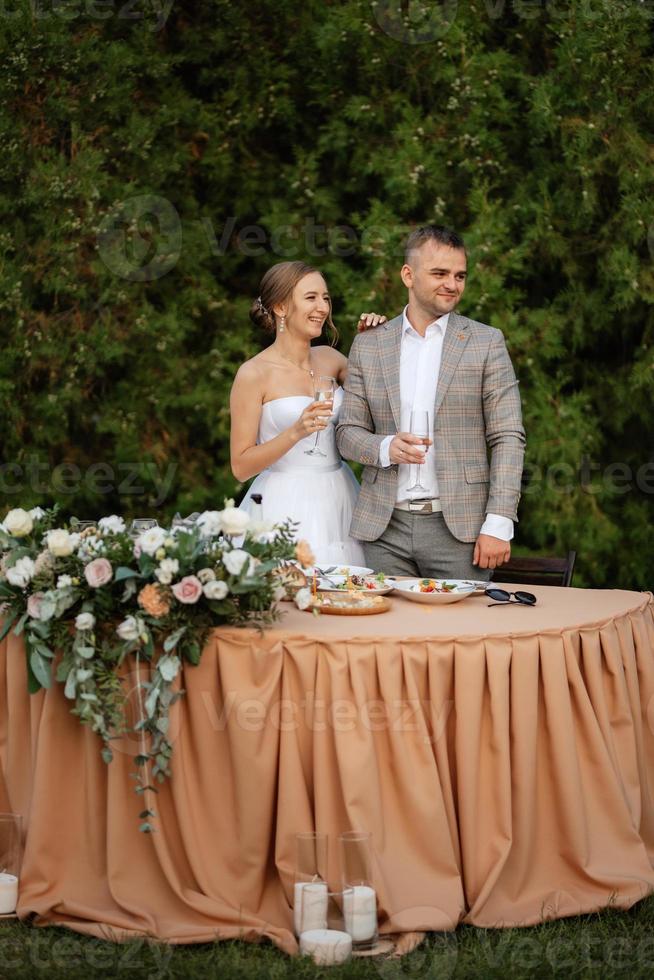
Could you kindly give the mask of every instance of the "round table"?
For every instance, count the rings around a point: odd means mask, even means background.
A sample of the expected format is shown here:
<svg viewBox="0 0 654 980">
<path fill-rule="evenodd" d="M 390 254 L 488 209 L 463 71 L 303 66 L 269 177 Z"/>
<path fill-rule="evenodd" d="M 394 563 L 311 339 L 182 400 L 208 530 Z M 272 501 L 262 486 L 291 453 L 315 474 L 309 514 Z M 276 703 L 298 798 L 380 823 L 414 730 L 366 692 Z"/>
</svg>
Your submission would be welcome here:
<svg viewBox="0 0 654 980">
<path fill-rule="evenodd" d="M 266 633 L 225 627 L 212 634 L 199 667 L 185 667 L 182 683 L 187 694 L 174 709 L 173 779 L 153 799 L 156 833 L 138 834 L 138 811 L 144 807 L 129 776 L 135 747 L 126 743 L 108 768 L 101 760 L 99 741 L 72 717 L 60 686 L 31 698 L 27 693 L 22 642 L 11 634 L 0 646 L 0 808 L 25 813 L 28 829 L 19 903 L 19 915 L 36 914 L 38 923 L 58 923 L 100 936 L 141 932 L 179 942 L 266 936 L 291 953 L 297 949 L 291 932 L 295 833 L 316 829 L 329 834 L 329 871 L 334 887 L 341 878 L 335 838 L 345 829 L 371 830 L 382 933 L 452 929 L 461 921 L 487 927 L 524 925 L 610 906 L 627 907 L 654 890 L 654 606 L 651 594 L 540 587 L 537 606 L 489 606 L 484 595 L 436 608 L 393 597 L 391 612 L 365 617 L 314 616 L 285 604 L 282 622 Z"/>
</svg>

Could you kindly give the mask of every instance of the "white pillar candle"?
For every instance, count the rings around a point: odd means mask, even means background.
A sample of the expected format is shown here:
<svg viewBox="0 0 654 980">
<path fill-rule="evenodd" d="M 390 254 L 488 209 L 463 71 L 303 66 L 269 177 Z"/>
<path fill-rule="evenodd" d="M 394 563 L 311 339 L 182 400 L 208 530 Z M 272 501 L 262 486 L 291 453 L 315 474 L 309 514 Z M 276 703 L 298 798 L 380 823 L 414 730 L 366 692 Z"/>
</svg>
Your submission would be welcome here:
<svg viewBox="0 0 654 980">
<path fill-rule="evenodd" d="M 303 932 L 300 938 L 300 954 L 311 956 L 315 964 L 320 966 L 341 964 L 349 960 L 352 950 L 352 938 L 348 933 L 334 930 L 320 929 Z"/>
<path fill-rule="evenodd" d="M 0 914 L 9 914 L 16 911 L 18 896 L 18 877 L 7 873 L 0 873 Z"/>
<path fill-rule="evenodd" d="M 314 930 L 324 930 L 327 926 L 328 892 L 326 882 L 295 883 L 294 892 L 294 924 L 295 932 L 298 937 L 304 932 Z"/>
<path fill-rule="evenodd" d="M 373 939 L 377 931 L 377 917 L 376 892 L 372 887 L 359 885 L 344 893 L 344 910 L 345 928 L 355 942 L 363 942 Z"/>
</svg>

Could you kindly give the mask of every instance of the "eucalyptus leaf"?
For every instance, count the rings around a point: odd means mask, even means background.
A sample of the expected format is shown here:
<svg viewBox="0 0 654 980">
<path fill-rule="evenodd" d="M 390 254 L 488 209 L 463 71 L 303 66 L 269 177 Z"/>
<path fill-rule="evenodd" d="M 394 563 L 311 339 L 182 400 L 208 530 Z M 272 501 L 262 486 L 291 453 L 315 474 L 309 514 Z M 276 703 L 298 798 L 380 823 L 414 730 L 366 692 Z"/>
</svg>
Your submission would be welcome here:
<svg viewBox="0 0 654 980">
<path fill-rule="evenodd" d="M 187 630 L 187 626 L 182 626 L 169 635 L 164 641 L 163 646 L 164 651 L 168 653 L 175 648 L 181 638 Z"/>
<path fill-rule="evenodd" d="M 54 652 L 46 645 L 42 643 L 37 641 L 32 643 L 33 648 L 37 650 L 40 655 L 45 658 L 52 659 L 54 658 Z"/>
<path fill-rule="evenodd" d="M 16 619 L 16 613 L 14 613 L 4 621 L 2 628 L 0 630 L 0 643 L 6 637 L 14 623 Z"/>
<path fill-rule="evenodd" d="M 157 664 L 157 668 L 163 679 L 167 682 L 172 682 L 180 671 L 181 663 L 179 657 L 170 654 L 161 658 Z"/>
<path fill-rule="evenodd" d="M 114 576 L 114 582 L 120 582 L 128 579 L 141 577 L 141 573 L 138 571 L 125 566 L 119 566 L 116 570 Z"/>
<path fill-rule="evenodd" d="M 51 673 L 51 667 L 49 661 L 41 656 L 36 648 L 32 648 L 30 653 L 29 662 L 32 671 L 40 686 L 46 689 L 50 687 L 52 678 Z"/>
<path fill-rule="evenodd" d="M 77 682 L 76 672 L 74 668 L 69 671 L 64 690 L 65 697 L 70 700 L 74 700 L 76 696 Z"/>
<path fill-rule="evenodd" d="M 160 692 L 158 687 L 153 687 L 144 702 L 144 709 L 148 718 L 153 718 Z"/>
<path fill-rule="evenodd" d="M 22 634 L 25 624 L 28 619 L 28 614 L 26 613 L 21 616 L 16 625 L 14 631 L 14 635 L 18 636 Z"/>
</svg>

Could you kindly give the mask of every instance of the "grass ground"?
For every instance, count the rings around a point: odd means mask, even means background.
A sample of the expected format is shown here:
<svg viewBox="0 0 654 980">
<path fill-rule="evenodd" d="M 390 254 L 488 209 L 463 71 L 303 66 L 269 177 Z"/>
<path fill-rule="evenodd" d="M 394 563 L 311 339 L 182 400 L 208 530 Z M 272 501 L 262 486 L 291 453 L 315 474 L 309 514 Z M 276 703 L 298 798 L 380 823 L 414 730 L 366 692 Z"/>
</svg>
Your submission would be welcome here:
<svg viewBox="0 0 654 980">
<path fill-rule="evenodd" d="M 47 976 L 49 980 L 86 980 L 90 977 L 117 977 L 126 980 L 209 980 L 214 977 L 242 980 L 300 980 L 328 976 L 338 980 L 494 980 L 545 978 L 574 978 L 578 980 L 611 980 L 624 977 L 630 980 L 651 980 L 654 976 L 654 895 L 627 912 L 607 910 L 595 915 L 550 922 L 531 928 L 487 931 L 464 926 L 452 934 L 431 934 L 417 950 L 401 959 L 355 960 L 341 967 L 319 969 L 305 959 L 291 959 L 271 945 L 233 942 L 174 947 L 137 940 L 121 946 L 92 939 L 58 928 L 35 929 L 15 921 L 0 922 L 0 979 L 5 980 L 28 980 Z"/>
</svg>

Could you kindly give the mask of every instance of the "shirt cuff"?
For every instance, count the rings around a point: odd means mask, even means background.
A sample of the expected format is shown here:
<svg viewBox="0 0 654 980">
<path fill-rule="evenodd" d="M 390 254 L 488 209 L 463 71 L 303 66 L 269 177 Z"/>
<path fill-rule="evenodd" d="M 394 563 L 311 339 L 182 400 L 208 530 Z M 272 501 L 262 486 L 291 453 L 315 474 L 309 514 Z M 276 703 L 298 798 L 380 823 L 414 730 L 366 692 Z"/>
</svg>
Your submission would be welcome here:
<svg viewBox="0 0 654 980">
<path fill-rule="evenodd" d="M 487 513 L 486 518 L 479 533 L 492 536 L 505 541 L 510 541 L 514 535 L 514 523 L 511 519 L 491 513 Z"/>
<path fill-rule="evenodd" d="M 386 468 L 391 465 L 390 456 L 390 445 L 394 437 L 393 435 L 386 436 L 380 444 L 379 451 L 379 464 L 382 468 Z"/>
</svg>

